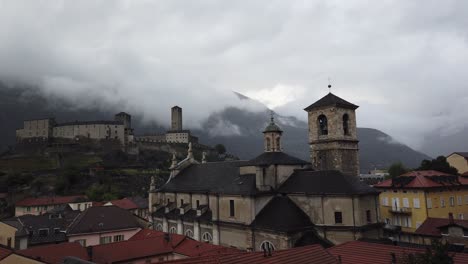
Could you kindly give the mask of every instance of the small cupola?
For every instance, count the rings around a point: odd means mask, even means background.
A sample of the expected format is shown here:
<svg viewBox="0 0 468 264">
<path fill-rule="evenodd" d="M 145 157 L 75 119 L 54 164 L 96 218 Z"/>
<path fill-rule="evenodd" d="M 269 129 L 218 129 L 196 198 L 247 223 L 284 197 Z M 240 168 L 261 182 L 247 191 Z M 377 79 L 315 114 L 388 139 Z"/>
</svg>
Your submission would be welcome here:
<svg viewBox="0 0 468 264">
<path fill-rule="evenodd" d="M 282 151 L 281 142 L 281 137 L 283 132 L 280 128 L 274 121 L 274 116 L 272 111 L 270 122 L 263 132 L 264 136 L 264 142 L 265 152 L 280 152 Z"/>
</svg>

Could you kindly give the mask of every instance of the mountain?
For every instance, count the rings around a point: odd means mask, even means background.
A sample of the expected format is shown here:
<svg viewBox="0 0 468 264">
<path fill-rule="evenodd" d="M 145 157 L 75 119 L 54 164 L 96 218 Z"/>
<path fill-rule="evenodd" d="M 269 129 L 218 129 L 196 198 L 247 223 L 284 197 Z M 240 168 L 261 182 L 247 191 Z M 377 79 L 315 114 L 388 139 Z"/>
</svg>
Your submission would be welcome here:
<svg viewBox="0 0 468 264">
<path fill-rule="evenodd" d="M 426 153 L 434 157 L 442 155 L 446 156 L 454 152 L 468 152 L 468 125 L 467 125 L 458 131 L 456 131 L 449 133 L 443 129 L 432 131 L 425 135 L 422 146 L 420 149 Z"/>
<path fill-rule="evenodd" d="M 29 88 L 9 88 L 0 83 L 0 120 L 3 129 L 0 129 L 0 149 L 13 144 L 15 140 L 15 129 L 22 127 L 22 120 L 54 116 L 60 122 L 79 120 L 102 120 L 111 119 L 115 113 L 125 109 L 81 109 L 51 98 L 46 98 Z M 202 128 L 192 132 L 199 137 L 202 143 L 212 145 L 220 143 L 225 145 L 229 152 L 243 159 L 248 159 L 254 157 L 263 151 L 263 134 L 261 133 L 269 121 L 270 110 L 265 106 L 238 93 L 239 100 L 248 100 L 251 105 L 255 105 L 255 110 L 250 110 L 233 107 L 227 107 L 221 111 L 213 113 L 203 122 Z M 403 144 L 396 142 L 388 135 L 378 130 L 370 128 L 358 128 L 358 132 L 360 152 L 360 165 L 363 172 L 376 168 L 385 168 L 394 162 L 400 161 L 409 167 L 418 167 L 422 159 L 429 159 L 427 155 L 416 151 Z M 283 138 L 283 147 L 285 152 L 309 161 L 309 146 L 307 140 L 307 123 L 290 116 L 282 116 L 278 113 L 274 113 L 276 121 L 284 131 Z M 156 124 L 150 125 L 142 122 L 140 117 L 133 115 L 132 123 L 137 135 L 162 129 Z"/>
</svg>

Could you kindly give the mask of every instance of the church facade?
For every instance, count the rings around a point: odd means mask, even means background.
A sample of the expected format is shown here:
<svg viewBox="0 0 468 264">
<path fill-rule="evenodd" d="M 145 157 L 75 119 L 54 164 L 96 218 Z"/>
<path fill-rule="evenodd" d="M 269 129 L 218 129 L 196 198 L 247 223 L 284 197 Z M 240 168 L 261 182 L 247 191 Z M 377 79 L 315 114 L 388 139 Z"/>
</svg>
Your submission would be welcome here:
<svg viewBox="0 0 468 264">
<path fill-rule="evenodd" d="M 196 161 L 193 157 L 190 143 L 187 158 L 179 162 L 173 158 L 170 177 L 166 184 L 157 190 L 152 182 L 149 195 L 150 220 L 155 229 L 172 233 L 184 234 L 197 240 L 246 250 L 283 249 L 315 243 L 326 245 L 337 244 L 361 238 L 379 238 L 381 234 L 378 206 L 378 192 L 359 181 L 358 146 L 355 113 L 356 106 L 330 93 L 307 108 L 309 123 L 309 134 L 312 163 L 294 157 L 283 152 L 281 141 L 283 131 L 274 121 L 273 116 L 264 131 L 264 152 L 252 160 L 217 162 Z"/>
</svg>

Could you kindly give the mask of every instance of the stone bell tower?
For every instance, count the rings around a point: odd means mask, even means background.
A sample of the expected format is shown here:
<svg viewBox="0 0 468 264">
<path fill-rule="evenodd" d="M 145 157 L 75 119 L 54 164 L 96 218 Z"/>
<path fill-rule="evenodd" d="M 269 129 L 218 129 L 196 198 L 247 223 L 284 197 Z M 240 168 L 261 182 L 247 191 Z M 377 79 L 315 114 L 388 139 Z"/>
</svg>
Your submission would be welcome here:
<svg viewBox="0 0 468 264">
<path fill-rule="evenodd" d="M 311 159 L 311 162 L 315 170 L 338 170 L 346 174 L 358 177 L 360 172 L 359 167 L 358 144 L 356 129 L 356 117 L 355 110 L 359 107 L 335 95 L 330 93 L 308 107 L 304 109 L 308 114 L 309 139 Z"/>
<path fill-rule="evenodd" d="M 265 152 L 281 152 L 282 150 L 281 142 L 281 138 L 283 131 L 276 125 L 274 121 L 273 113 L 272 111 L 270 122 L 263 132 L 264 136 L 264 146 Z"/>
</svg>

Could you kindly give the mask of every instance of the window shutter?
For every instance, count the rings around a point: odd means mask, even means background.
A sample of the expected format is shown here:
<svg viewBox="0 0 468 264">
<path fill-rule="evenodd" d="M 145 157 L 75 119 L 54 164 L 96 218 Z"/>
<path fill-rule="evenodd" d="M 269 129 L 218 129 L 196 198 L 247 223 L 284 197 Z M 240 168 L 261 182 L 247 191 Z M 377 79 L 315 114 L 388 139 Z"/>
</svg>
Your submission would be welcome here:
<svg viewBox="0 0 468 264">
<path fill-rule="evenodd" d="M 419 198 L 414 198 L 413 201 L 413 207 L 416 208 L 420 208 L 420 202 Z"/>
</svg>

